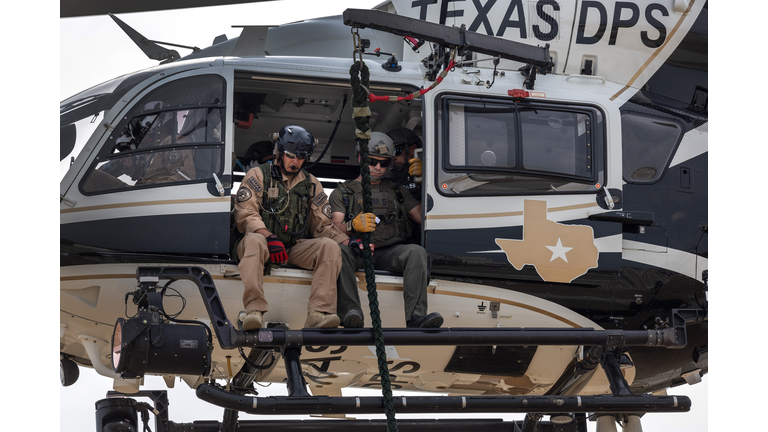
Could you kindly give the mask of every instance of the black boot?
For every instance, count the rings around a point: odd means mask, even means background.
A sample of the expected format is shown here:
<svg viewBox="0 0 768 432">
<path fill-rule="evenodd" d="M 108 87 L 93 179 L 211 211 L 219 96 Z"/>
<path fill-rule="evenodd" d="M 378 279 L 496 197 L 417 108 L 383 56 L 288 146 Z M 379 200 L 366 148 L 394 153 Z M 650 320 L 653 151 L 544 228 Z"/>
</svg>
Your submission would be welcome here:
<svg viewBox="0 0 768 432">
<path fill-rule="evenodd" d="M 362 328 L 364 325 L 364 319 L 361 313 L 355 310 L 349 310 L 346 314 L 343 320 L 342 325 L 346 328 Z"/>
<path fill-rule="evenodd" d="M 411 328 L 438 328 L 442 326 L 444 320 L 440 313 L 434 312 L 426 316 L 412 315 L 411 319 L 407 321 L 406 327 Z"/>
</svg>

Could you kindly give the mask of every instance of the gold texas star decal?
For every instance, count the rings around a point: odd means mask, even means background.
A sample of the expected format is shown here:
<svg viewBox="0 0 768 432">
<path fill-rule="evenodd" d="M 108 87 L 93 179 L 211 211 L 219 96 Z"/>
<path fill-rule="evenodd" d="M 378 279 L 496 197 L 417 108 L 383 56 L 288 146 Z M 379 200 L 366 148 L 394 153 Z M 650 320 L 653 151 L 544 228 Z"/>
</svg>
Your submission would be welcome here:
<svg viewBox="0 0 768 432">
<path fill-rule="evenodd" d="M 496 239 L 496 243 L 501 247 L 506 254 L 509 262 L 519 271 L 527 264 L 533 265 L 538 273 L 545 281 L 567 283 L 584 274 L 591 268 L 596 268 L 599 254 L 597 248 L 594 244 L 594 235 L 592 227 L 579 225 L 565 225 L 554 222 L 547 219 L 547 203 L 543 201 L 524 200 L 523 240 Z"/>
</svg>

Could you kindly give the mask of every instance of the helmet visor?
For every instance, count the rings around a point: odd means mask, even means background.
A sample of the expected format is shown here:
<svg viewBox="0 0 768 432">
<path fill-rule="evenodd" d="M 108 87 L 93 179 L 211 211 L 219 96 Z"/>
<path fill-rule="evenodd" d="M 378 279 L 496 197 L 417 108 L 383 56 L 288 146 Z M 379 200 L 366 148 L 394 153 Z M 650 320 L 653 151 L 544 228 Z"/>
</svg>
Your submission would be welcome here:
<svg viewBox="0 0 768 432">
<path fill-rule="evenodd" d="M 297 158 L 304 160 L 308 159 L 312 154 L 315 147 L 303 142 L 288 142 L 284 147 L 284 153 L 292 159 Z"/>
</svg>

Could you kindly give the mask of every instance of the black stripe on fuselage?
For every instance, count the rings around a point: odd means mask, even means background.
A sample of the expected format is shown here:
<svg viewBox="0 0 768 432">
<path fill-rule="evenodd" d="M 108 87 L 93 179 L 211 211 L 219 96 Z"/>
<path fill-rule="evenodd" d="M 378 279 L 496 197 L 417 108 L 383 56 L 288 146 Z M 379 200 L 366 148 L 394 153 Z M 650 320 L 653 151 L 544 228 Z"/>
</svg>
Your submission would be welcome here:
<svg viewBox="0 0 768 432">
<path fill-rule="evenodd" d="M 195 213 L 106 219 L 64 224 L 60 224 L 60 233 L 61 243 L 74 251 L 132 252 L 137 253 L 163 254 L 214 255 L 228 257 L 230 237 L 230 213 Z"/>
</svg>

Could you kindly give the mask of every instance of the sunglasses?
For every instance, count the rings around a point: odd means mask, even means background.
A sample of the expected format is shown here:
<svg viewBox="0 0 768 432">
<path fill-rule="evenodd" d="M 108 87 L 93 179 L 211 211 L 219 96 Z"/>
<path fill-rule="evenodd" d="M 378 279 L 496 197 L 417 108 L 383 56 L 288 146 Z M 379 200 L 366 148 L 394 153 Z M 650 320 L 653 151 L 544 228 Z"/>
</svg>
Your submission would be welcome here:
<svg viewBox="0 0 768 432">
<path fill-rule="evenodd" d="M 369 161 L 369 166 L 374 167 L 379 164 L 381 168 L 387 168 L 390 164 L 393 161 L 390 159 L 386 159 L 382 160 L 370 158 Z"/>
<path fill-rule="evenodd" d="M 404 152 L 404 148 L 402 147 L 397 147 L 395 150 L 395 156 L 399 156 L 400 155 Z"/>
</svg>

